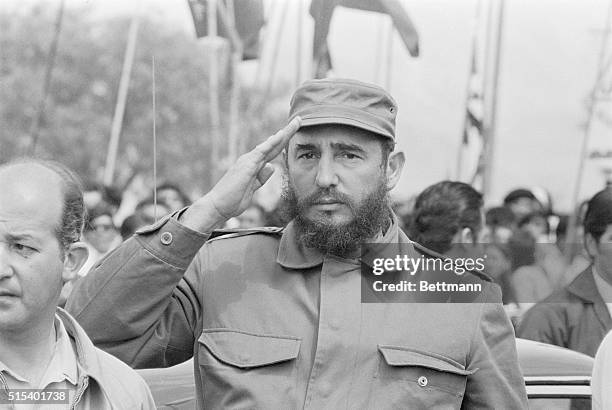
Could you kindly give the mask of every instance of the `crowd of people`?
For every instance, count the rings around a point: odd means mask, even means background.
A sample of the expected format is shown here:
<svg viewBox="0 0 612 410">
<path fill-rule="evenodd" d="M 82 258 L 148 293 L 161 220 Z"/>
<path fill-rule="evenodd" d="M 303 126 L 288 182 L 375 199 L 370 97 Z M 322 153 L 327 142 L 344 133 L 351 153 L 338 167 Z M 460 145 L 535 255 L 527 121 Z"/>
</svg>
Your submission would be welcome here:
<svg viewBox="0 0 612 410">
<path fill-rule="evenodd" d="M 519 189 L 509 192 L 500 206 L 485 210 L 483 195 L 468 184 L 446 180 L 429 186 L 410 203 L 392 206 L 388 193 L 397 185 L 406 158 L 395 147 L 396 102 L 384 89 L 352 80 L 310 80 L 297 90 L 291 102 L 288 125 L 239 159 L 207 194 L 192 201 L 176 183 L 160 184 L 149 198 L 129 198 L 108 187 L 81 191 L 75 176 L 60 164 L 33 158 L 0 165 L 0 378 L 6 391 L 21 388 L 66 388 L 77 393 L 70 400 L 84 408 L 153 408 L 151 395 L 143 381 L 121 361 L 135 368 L 172 366 L 193 357 L 199 408 L 387 408 L 443 406 L 457 408 L 527 408 L 527 397 L 517 358 L 515 335 L 561 346 L 599 358 L 593 400 L 598 409 L 610 406 L 610 336 L 597 354 L 601 342 L 612 327 L 612 188 L 602 190 L 583 205 L 576 237 L 568 240 L 568 218 L 554 213 L 550 197 L 541 189 Z M 414 259 L 458 260 L 484 258 L 485 269 L 469 269 L 463 278 L 483 290 L 469 303 L 363 303 L 360 245 L 367 241 L 384 244 Z M 253 194 L 271 177 L 270 161 L 282 153 L 287 182 L 277 209 L 270 212 L 253 201 Z"/>
</svg>

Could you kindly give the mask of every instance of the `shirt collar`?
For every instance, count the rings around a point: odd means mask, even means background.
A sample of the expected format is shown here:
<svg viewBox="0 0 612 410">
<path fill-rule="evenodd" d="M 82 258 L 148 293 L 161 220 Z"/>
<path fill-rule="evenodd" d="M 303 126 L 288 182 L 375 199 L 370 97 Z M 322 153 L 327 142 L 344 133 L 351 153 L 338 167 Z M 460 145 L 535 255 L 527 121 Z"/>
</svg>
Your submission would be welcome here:
<svg viewBox="0 0 612 410">
<path fill-rule="evenodd" d="M 324 256 L 321 252 L 314 248 L 307 247 L 297 238 L 297 228 L 292 220 L 284 230 L 280 241 L 277 259 L 277 263 L 286 268 L 295 269 L 308 269 L 322 264 Z M 371 241 L 379 243 L 399 243 L 401 234 L 398 225 L 397 217 L 392 212 L 391 217 L 391 224 L 383 236 L 381 232 Z"/>
<path fill-rule="evenodd" d="M 54 321 L 54 325 L 56 340 L 53 355 L 41 380 L 41 387 L 44 388 L 54 382 L 60 382 L 66 380 L 75 385 L 77 384 L 77 376 L 78 376 L 76 355 L 67 332 L 62 322 L 56 314 Z M 0 373 L 6 373 L 19 382 L 29 383 L 29 381 L 9 368 L 0 360 Z"/>
<path fill-rule="evenodd" d="M 43 379 L 45 386 L 53 382 L 59 382 L 66 380 L 75 385 L 77 384 L 78 376 L 76 353 L 75 352 L 69 335 L 63 323 L 56 314 L 54 323 L 56 331 L 56 339 L 57 337 L 55 352 Z"/>
<path fill-rule="evenodd" d="M 595 283 L 594 276 L 593 266 L 591 265 L 579 275 L 567 286 L 567 290 L 571 293 L 589 302 L 599 304 L 603 301 Z"/>
<path fill-rule="evenodd" d="M 594 264 L 592 268 L 593 272 L 593 275 L 596 287 L 604 302 L 611 303 L 612 301 L 612 285 L 607 282 L 599 273 Z"/>
</svg>

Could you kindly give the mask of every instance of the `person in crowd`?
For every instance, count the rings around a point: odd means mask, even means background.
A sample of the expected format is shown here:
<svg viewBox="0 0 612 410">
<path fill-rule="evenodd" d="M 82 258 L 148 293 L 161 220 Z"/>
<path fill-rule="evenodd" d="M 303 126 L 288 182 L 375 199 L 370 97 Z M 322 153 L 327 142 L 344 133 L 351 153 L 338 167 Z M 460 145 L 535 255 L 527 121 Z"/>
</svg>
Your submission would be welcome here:
<svg viewBox="0 0 612 410">
<path fill-rule="evenodd" d="M 612 408 L 612 331 L 605 336 L 596 353 L 591 380 L 592 398 L 592 410 L 604 410 Z"/>
<path fill-rule="evenodd" d="M 567 265 L 561 251 L 556 244 L 556 234 L 554 242 L 551 240 L 549 220 L 545 214 L 541 212 L 532 212 L 521 219 L 518 224 L 519 229 L 528 233 L 535 239 L 535 254 L 536 262 L 539 268 L 543 269 L 553 290 L 558 290 L 564 286 L 563 278 L 567 269 Z"/>
<path fill-rule="evenodd" d="M 87 218 L 84 226 L 83 237 L 83 243 L 88 247 L 88 257 L 78 273 L 74 280 L 86 275 L 92 267 L 108 253 L 120 244 L 122 239 L 113 221 L 113 211 L 115 208 L 102 201 L 97 204 L 94 208 L 86 212 Z M 68 281 L 63 287 L 60 298 L 59 306 L 63 307 L 73 287 L 73 281 Z"/>
<path fill-rule="evenodd" d="M 169 208 L 171 212 L 177 211 L 189 205 L 191 202 L 189 198 L 177 184 L 169 182 L 167 182 L 157 187 L 156 191 L 158 201 L 165 203 Z"/>
<path fill-rule="evenodd" d="M 404 163 L 404 153 L 394 150 L 396 105 L 390 94 L 377 86 L 346 79 L 309 80 L 295 92 L 290 105 L 290 120 L 287 126 L 238 160 L 212 189 L 183 212 L 177 212 L 127 241 L 79 283 L 67 306 L 101 347 L 136 367 L 170 366 L 193 357 L 199 408 L 370 408 L 433 407 L 483 409 L 497 408 L 522 409 L 527 407 L 525 388 L 518 365 L 512 329 L 501 306 L 498 289 L 484 281 L 483 296 L 488 303 L 370 304 L 361 302 L 360 244 L 368 240 L 384 244 L 396 243 L 413 258 L 418 256 L 390 209 L 388 193 L 398 182 Z M 272 175 L 267 163 L 284 150 L 286 181 L 282 209 L 293 218 L 286 228 L 264 228 L 217 236 L 210 233 L 229 218 L 240 214 L 250 205 L 253 193 Z"/>
<path fill-rule="evenodd" d="M 417 196 L 412 214 L 412 222 L 408 230 L 409 237 L 417 243 L 439 254 L 450 256 L 455 254 L 459 257 L 482 257 L 484 253 L 483 236 L 486 232 L 484 228 L 483 203 L 482 195 L 468 184 L 452 181 L 443 181 L 427 188 Z"/>
<path fill-rule="evenodd" d="M 553 344 L 579 351 L 593 357 L 599 345 L 607 332 L 612 329 L 612 318 L 610 312 L 612 305 L 612 190 L 608 189 L 599 192 L 592 197 L 588 203 L 583 223 L 585 247 L 591 260 L 591 265 L 567 286 L 551 295 L 528 311 L 525 315 L 518 329 L 518 335 L 521 337 Z"/>
<path fill-rule="evenodd" d="M 541 212 L 536 211 L 528 214 L 519 220 L 518 224 L 518 228 L 527 232 L 533 237 L 536 242 L 543 243 L 547 242 L 550 229 L 546 216 Z"/>
<path fill-rule="evenodd" d="M 504 305 L 514 297 L 508 282 L 509 262 L 504 253 L 492 244 L 486 244 L 490 231 L 483 225 L 483 202 L 482 195 L 471 186 L 462 182 L 444 181 L 426 188 L 417 198 L 412 214 L 413 218 L 408 231 L 409 237 L 416 242 L 418 248 L 425 254 L 442 256 L 446 257 L 473 258 L 483 257 L 486 262 L 486 274 L 482 272 L 473 272 L 500 285 Z M 427 249 L 422 249 L 419 245 L 423 246 Z"/>
<path fill-rule="evenodd" d="M 569 227 L 565 226 L 565 231 L 563 234 L 562 242 L 558 246 L 565 255 L 568 261 L 568 265 L 562 280 L 563 284 L 566 285 L 570 283 L 591 264 L 591 260 L 584 245 L 584 236 L 583 223 L 588 203 L 588 201 L 584 201 L 579 205 L 577 212 L 577 219 L 574 233 L 572 238 L 567 236 L 571 234 Z M 567 223 L 569 223 L 569 216 Z"/>
<path fill-rule="evenodd" d="M 485 215 L 485 219 L 491 242 L 498 244 L 503 244 L 507 243 L 516 227 L 516 223 L 514 214 L 508 207 L 495 207 L 488 210 Z"/>
<path fill-rule="evenodd" d="M 86 265 L 92 266 L 109 252 L 121 243 L 120 234 L 113 221 L 113 216 L 111 208 L 99 204 L 98 206 L 88 211 L 83 236 L 89 248 L 89 255 L 88 262 L 92 261 Z"/>
<path fill-rule="evenodd" d="M 513 212 L 516 221 L 520 220 L 527 215 L 533 212 L 542 211 L 542 206 L 537 199 L 533 192 L 527 189 L 522 188 L 511 191 L 503 200 L 504 206 Z"/>
<path fill-rule="evenodd" d="M 170 206 L 163 201 L 158 198 L 157 203 L 152 196 L 146 198 L 138 203 L 134 211 L 134 214 L 140 214 L 147 221 L 155 222 L 161 219 L 165 216 L 171 213 Z"/>
<path fill-rule="evenodd" d="M 148 387 L 142 378 L 126 364 L 95 347 L 79 324 L 66 312 L 57 306 L 63 283 L 74 278 L 87 257 L 87 248 L 80 240 L 84 219 L 84 209 L 82 192 L 77 178 L 70 170 L 55 162 L 30 159 L 23 159 L 0 166 L 0 284 L 0 373 L 2 402 L 20 408 L 20 404 L 11 398 L 10 392 L 23 389 L 66 389 L 67 397 L 63 408 L 94 409 L 154 409 L 155 405 Z"/>
<path fill-rule="evenodd" d="M 544 299 L 553 292 L 553 285 L 548 276 L 545 270 L 536 258 L 536 240 L 528 230 L 518 230 L 513 234 L 508 243 L 508 248 L 510 252 L 511 270 L 511 281 L 516 301 L 524 312 L 536 303 Z"/>
<path fill-rule="evenodd" d="M 124 241 L 130 237 L 139 229 L 155 222 L 155 221 L 148 218 L 141 213 L 134 213 L 126 218 L 123 222 L 120 228 L 120 232 L 121 236 Z"/>
<path fill-rule="evenodd" d="M 149 197 L 138 204 L 133 214 L 129 215 L 122 223 L 120 229 L 120 233 L 123 240 L 125 240 L 133 235 L 138 230 L 148 225 L 153 224 L 164 216 L 170 213 L 170 206 L 161 200 L 155 203 L 152 197 Z"/>
</svg>

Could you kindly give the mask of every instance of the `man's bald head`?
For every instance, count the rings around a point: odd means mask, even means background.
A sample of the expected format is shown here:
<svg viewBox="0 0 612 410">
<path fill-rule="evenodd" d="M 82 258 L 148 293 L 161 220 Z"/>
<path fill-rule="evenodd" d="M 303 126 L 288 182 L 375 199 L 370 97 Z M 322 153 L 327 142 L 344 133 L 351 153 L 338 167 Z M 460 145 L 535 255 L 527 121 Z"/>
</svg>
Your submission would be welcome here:
<svg viewBox="0 0 612 410">
<path fill-rule="evenodd" d="M 78 177 L 69 169 L 63 165 L 54 161 L 30 158 L 21 158 L 0 166 L 0 178 L 19 178 L 30 183 L 24 185 L 22 195 L 34 195 L 34 192 L 27 193 L 29 188 L 40 190 L 46 194 L 50 201 L 54 198 L 61 202 L 60 215 L 54 220 L 58 221 L 55 232 L 62 249 L 66 250 L 73 243 L 79 241 L 83 228 L 85 216 L 85 210 L 81 183 Z M 40 206 L 53 206 L 49 203 L 41 203 Z"/>
</svg>

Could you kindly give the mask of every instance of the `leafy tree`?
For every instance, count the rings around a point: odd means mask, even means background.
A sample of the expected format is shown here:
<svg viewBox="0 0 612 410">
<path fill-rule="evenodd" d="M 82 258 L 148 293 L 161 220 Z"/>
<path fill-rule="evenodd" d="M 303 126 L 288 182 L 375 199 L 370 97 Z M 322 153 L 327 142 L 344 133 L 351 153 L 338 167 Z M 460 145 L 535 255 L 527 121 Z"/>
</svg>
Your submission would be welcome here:
<svg viewBox="0 0 612 410">
<path fill-rule="evenodd" d="M 119 180 L 134 172 L 152 172 L 152 143 L 151 56 L 156 56 L 156 115 L 158 146 L 158 179 L 178 181 L 188 191 L 209 189 L 212 166 L 209 160 L 210 140 L 209 135 L 207 61 L 202 46 L 195 38 L 149 15 L 141 22 L 120 143 L 117 174 Z M 72 167 L 86 180 L 99 179 L 104 164 L 127 38 L 129 18 L 96 20 L 86 10 L 70 8 L 65 11 L 49 96 L 41 125 L 37 154 L 58 160 Z M 26 152 L 30 142 L 29 131 L 42 94 L 43 75 L 50 41 L 53 34 L 56 9 L 47 3 L 0 15 L 0 140 L 0 163 Z M 278 129 L 285 120 L 286 111 L 277 109 L 282 95 L 274 95 L 257 109 L 248 106 L 247 102 L 257 91 L 243 89 L 240 119 L 241 137 L 247 140 L 245 147 L 250 147 L 260 139 Z M 229 87 L 226 80 L 220 86 L 222 122 L 222 133 L 226 133 L 228 122 Z M 220 152 L 226 156 L 225 148 Z"/>
</svg>

